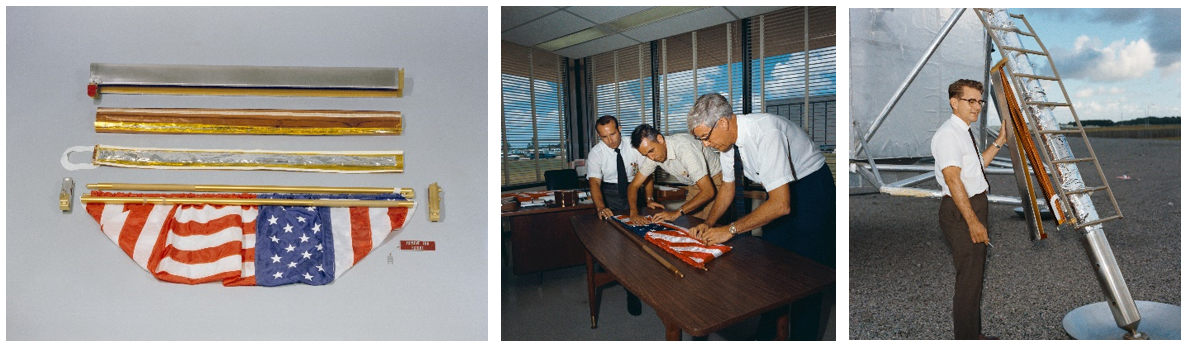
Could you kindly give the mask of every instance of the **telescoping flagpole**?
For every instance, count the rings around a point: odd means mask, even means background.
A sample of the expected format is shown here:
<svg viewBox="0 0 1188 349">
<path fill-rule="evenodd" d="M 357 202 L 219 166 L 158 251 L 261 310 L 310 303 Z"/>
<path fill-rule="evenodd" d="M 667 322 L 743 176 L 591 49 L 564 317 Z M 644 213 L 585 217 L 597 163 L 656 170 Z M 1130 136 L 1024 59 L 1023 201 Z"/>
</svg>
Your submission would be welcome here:
<svg viewBox="0 0 1188 349">
<path fill-rule="evenodd" d="M 413 199 L 415 195 L 413 188 L 361 187 L 333 187 L 311 186 L 282 186 L 260 185 L 227 185 L 205 184 L 151 184 L 129 183 L 96 183 L 87 185 L 87 189 L 96 190 L 160 191 L 220 192 L 257 193 L 299 193 L 322 194 L 400 194 L 409 199 Z"/>
</svg>

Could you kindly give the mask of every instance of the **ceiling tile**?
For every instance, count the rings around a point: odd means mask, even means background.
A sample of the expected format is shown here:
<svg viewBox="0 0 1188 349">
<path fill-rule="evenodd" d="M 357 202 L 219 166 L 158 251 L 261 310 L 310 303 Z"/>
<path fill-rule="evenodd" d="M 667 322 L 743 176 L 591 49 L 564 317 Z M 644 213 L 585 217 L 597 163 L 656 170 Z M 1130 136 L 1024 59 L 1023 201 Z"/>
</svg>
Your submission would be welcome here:
<svg viewBox="0 0 1188 349">
<path fill-rule="evenodd" d="M 641 43 L 619 34 L 615 34 L 608 36 L 554 51 L 555 53 L 572 58 L 581 58 L 633 45 Z"/>
<path fill-rule="evenodd" d="M 565 11 L 558 11 L 536 20 L 503 33 L 502 39 L 526 46 L 534 46 L 541 43 L 580 31 L 594 25 L 590 22 Z"/>
<path fill-rule="evenodd" d="M 502 27 L 501 32 L 529 22 L 559 9 L 558 7 L 550 6 L 501 6 L 501 21 Z"/>
<path fill-rule="evenodd" d="M 785 8 L 787 6 L 727 6 L 726 8 L 732 13 L 740 19 L 759 15 Z"/>
<path fill-rule="evenodd" d="M 584 18 L 600 23 L 606 23 L 622 17 L 648 9 L 648 6 L 612 6 L 600 7 L 577 6 L 565 8 L 566 10 Z"/>
<path fill-rule="evenodd" d="M 688 13 L 661 21 L 649 25 L 624 32 L 622 34 L 641 42 L 646 42 L 717 25 L 732 21 L 736 19 L 721 7 L 713 7 Z"/>
</svg>

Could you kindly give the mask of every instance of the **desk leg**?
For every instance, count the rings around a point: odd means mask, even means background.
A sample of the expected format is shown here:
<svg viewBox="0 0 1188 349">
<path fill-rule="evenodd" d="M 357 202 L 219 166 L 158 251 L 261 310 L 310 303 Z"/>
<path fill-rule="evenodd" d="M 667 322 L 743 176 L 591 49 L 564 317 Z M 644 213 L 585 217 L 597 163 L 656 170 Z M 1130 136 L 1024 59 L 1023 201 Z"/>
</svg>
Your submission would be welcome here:
<svg viewBox="0 0 1188 349">
<path fill-rule="evenodd" d="M 787 341 L 789 338 L 790 305 L 786 305 L 785 306 L 778 308 L 779 314 L 776 319 L 776 335 L 775 340 L 782 341 Z"/>
<path fill-rule="evenodd" d="M 600 302 L 600 291 L 597 284 L 594 265 L 595 265 L 592 255 L 587 250 L 585 254 L 589 299 L 591 321 L 591 329 L 597 329 L 597 319 L 599 314 Z"/>
<path fill-rule="evenodd" d="M 682 341 L 682 332 L 680 328 L 664 320 L 666 340 L 669 341 Z"/>
</svg>

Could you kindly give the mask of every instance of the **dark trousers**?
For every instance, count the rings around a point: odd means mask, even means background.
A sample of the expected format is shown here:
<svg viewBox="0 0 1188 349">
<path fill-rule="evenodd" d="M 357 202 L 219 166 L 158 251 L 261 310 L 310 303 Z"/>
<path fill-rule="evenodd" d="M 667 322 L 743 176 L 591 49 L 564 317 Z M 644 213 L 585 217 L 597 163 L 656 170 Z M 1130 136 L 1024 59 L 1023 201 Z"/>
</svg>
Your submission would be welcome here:
<svg viewBox="0 0 1188 349">
<path fill-rule="evenodd" d="M 604 204 L 617 214 L 627 214 L 629 209 L 627 197 L 620 195 L 618 190 L 620 184 L 614 183 L 601 183 L 600 188 Z M 640 210 L 641 214 L 646 207 L 646 195 L 640 192 L 637 196 L 637 208 Z"/>
<path fill-rule="evenodd" d="M 978 339 L 981 334 L 981 321 L 980 306 L 984 281 L 984 274 L 987 251 L 985 243 L 973 244 L 969 231 L 968 225 L 951 197 L 945 196 L 942 200 L 939 210 L 939 221 L 941 229 L 952 252 L 953 262 L 956 272 L 955 292 L 953 299 L 953 325 L 955 340 Z M 981 193 L 969 198 L 972 208 L 981 223 L 988 228 L 988 203 L 986 193 Z"/>
<path fill-rule="evenodd" d="M 789 214 L 776 219 L 763 227 L 763 239 L 834 269 L 836 249 L 835 234 L 835 185 L 828 164 L 790 184 L 791 209 Z M 791 327 L 790 340 L 818 340 L 823 314 L 829 310 L 824 303 L 825 298 L 823 294 L 817 293 L 793 303 L 791 307 L 790 323 Z"/>
</svg>

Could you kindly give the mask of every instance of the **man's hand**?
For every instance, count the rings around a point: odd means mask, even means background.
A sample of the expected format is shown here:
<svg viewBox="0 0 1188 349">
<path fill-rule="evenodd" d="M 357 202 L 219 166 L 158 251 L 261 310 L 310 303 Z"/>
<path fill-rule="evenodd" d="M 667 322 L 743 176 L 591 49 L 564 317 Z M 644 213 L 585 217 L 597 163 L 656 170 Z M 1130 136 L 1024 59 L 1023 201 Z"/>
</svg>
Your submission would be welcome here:
<svg viewBox="0 0 1188 349">
<path fill-rule="evenodd" d="M 677 211 L 665 211 L 652 215 L 652 222 L 656 223 L 666 221 L 672 221 L 680 217 L 682 215 Z"/>
<path fill-rule="evenodd" d="M 598 211 L 600 219 L 606 219 L 612 217 L 613 215 L 612 211 L 608 208 L 604 208 Z"/>
<path fill-rule="evenodd" d="M 696 231 L 690 230 L 690 233 L 696 238 L 703 241 L 708 245 L 715 245 L 729 240 L 733 237 L 730 233 L 728 227 L 717 227 L 715 228 L 710 228 Z M 698 228 L 704 226 L 704 224 L 697 227 Z"/>
<path fill-rule="evenodd" d="M 646 204 L 648 208 L 658 209 L 662 210 L 665 209 L 665 206 L 656 201 L 652 200 L 648 200 Z"/>
<path fill-rule="evenodd" d="M 638 214 L 630 214 L 629 218 L 627 223 L 631 225 L 641 225 L 650 223 L 650 221 L 645 217 Z"/>
<path fill-rule="evenodd" d="M 971 237 L 973 243 L 989 243 L 987 232 L 987 230 L 984 225 L 977 221 L 976 220 L 973 224 L 969 225 L 969 229 Z"/>
</svg>

